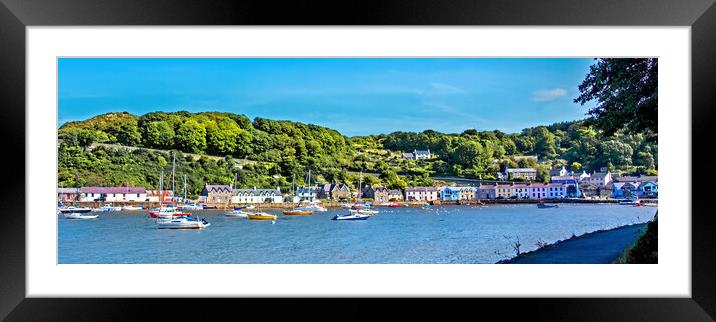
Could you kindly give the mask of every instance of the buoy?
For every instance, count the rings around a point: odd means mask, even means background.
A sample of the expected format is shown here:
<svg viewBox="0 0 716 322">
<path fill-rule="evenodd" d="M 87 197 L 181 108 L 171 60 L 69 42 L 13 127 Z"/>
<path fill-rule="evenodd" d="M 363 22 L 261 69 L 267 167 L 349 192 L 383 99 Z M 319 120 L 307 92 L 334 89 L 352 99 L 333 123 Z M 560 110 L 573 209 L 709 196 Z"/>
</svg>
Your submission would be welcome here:
<svg viewBox="0 0 716 322">
<path fill-rule="evenodd" d="M 275 224 L 275 221 L 272 221 L 272 224 Z"/>
</svg>

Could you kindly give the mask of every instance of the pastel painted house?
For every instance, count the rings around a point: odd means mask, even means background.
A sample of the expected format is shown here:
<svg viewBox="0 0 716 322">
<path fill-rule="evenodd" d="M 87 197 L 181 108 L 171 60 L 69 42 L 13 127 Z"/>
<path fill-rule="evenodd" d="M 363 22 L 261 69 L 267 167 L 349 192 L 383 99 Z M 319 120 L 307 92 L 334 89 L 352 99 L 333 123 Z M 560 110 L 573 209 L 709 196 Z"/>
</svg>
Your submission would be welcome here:
<svg viewBox="0 0 716 322">
<path fill-rule="evenodd" d="M 436 187 L 407 187 L 406 190 L 406 201 L 432 201 L 439 200 L 439 189 Z"/>
<path fill-rule="evenodd" d="M 142 187 L 82 187 L 80 190 L 80 200 L 84 202 L 102 201 L 107 202 L 143 202 L 147 200 L 147 196 L 146 189 Z"/>
<path fill-rule="evenodd" d="M 477 198 L 476 193 L 477 189 L 473 187 L 465 187 L 447 186 L 440 189 L 440 199 L 443 201 L 473 200 Z"/>
<path fill-rule="evenodd" d="M 515 197 L 519 199 L 525 199 L 529 198 L 529 185 L 525 184 L 513 184 L 512 187 L 511 193 L 511 197 Z"/>
<path fill-rule="evenodd" d="M 231 203 L 247 204 L 266 203 L 283 203 L 284 199 L 279 188 L 273 189 L 258 189 L 254 187 L 253 189 L 233 189 L 233 195 L 231 199 Z"/>
<path fill-rule="evenodd" d="M 567 196 L 572 197 L 581 197 L 582 193 L 580 187 L 580 182 L 579 177 L 572 175 L 565 176 L 555 176 L 551 177 L 551 183 L 556 184 L 566 184 L 568 187 L 567 192 Z M 600 186 L 598 183 L 591 183 L 588 181 L 581 181 L 583 182 L 593 184 Z"/>
<path fill-rule="evenodd" d="M 495 199 L 496 195 L 496 185 L 492 184 L 481 184 L 477 187 L 477 191 L 476 191 L 478 199 Z"/>
<path fill-rule="evenodd" d="M 510 184 L 499 184 L 495 186 L 495 198 L 499 199 L 503 199 L 510 198 L 512 195 L 512 185 Z"/>
<path fill-rule="evenodd" d="M 565 198 L 567 195 L 567 184 L 549 183 L 551 184 L 532 184 L 527 187 L 528 193 L 530 199 L 550 199 Z"/>
</svg>

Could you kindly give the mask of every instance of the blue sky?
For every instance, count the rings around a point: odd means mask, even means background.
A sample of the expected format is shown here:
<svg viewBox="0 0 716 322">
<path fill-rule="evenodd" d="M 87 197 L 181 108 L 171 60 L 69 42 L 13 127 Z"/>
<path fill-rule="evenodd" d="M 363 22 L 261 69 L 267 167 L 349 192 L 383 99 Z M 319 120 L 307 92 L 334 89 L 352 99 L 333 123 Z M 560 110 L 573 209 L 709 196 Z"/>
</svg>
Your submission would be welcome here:
<svg viewBox="0 0 716 322">
<path fill-rule="evenodd" d="M 215 58 L 61 58 L 59 62 L 59 123 L 87 118 L 109 112 L 125 111 L 139 115 L 154 111 L 222 111 L 272 119 L 289 120 L 320 125 L 335 129 L 348 136 L 387 133 L 398 131 L 422 131 L 428 129 L 449 133 L 458 133 L 470 128 L 481 130 L 497 129 L 509 133 L 518 132 L 527 127 L 585 118 L 588 107 L 573 103 L 578 87 L 594 60 L 583 58 Z"/>
</svg>

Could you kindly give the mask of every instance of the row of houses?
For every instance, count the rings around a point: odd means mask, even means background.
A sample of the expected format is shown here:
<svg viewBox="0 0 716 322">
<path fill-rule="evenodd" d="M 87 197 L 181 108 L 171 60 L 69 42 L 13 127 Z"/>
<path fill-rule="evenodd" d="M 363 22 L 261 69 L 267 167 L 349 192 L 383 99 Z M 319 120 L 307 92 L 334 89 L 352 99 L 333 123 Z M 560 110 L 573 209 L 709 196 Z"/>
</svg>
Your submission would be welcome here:
<svg viewBox="0 0 716 322">
<path fill-rule="evenodd" d="M 255 187 L 252 189 L 235 189 L 227 185 L 205 185 L 198 199 L 199 202 L 220 204 L 225 203 L 284 203 L 284 197 L 278 187 L 274 189 L 259 189 Z"/>
<path fill-rule="evenodd" d="M 164 202 L 171 202 L 173 195 L 172 191 L 147 190 L 143 187 L 84 187 L 80 188 L 57 188 L 57 199 L 61 202 L 94 202 L 98 201 L 111 202 L 159 202 L 160 198 Z"/>
<path fill-rule="evenodd" d="M 615 198 L 627 198 L 635 196 L 649 198 L 658 198 L 658 176 L 624 176 L 612 173 L 606 168 L 601 168 L 599 172 L 594 171 L 590 174 L 584 171 L 580 174 L 567 170 L 565 166 L 560 169 L 556 169 L 550 170 L 551 180 L 552 183 L 561 183 L 569 185 L 572 189 L 574 195 L 569 195 L 576 197 L 593 197 L 604 198 L 608 197 Z"/>
</svg>

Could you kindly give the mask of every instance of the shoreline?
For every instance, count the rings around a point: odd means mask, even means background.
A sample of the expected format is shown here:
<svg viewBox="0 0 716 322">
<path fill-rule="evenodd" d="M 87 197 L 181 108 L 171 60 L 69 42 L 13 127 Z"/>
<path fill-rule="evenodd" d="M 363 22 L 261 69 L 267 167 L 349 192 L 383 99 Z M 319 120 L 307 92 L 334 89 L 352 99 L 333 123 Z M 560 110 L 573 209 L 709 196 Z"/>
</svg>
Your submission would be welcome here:
<svg viewBox="0 0 716 322">
<path fill-rule="evenodd" d="M 520 204 L 536 204 L 540 203 L 559 204 L 616 204 L 627 199 L 591 199 L 569 198 L 561 199 L 549 199 L 545 200 L 531 199 L 488 199 L 453 201 L 442 201 L 438 200 L 427 203 L 433 205 L 472 206 L 487 205 L 498 205 L 505 204 L 509 205 Z M 111 204 L 115 206 L 138 205 L 144 206 L 144 210 L 160 206 L 159 202 L 114 201 L 108 202 L 103 202 L 94 201 L 90 202 L 66 202 L 63 204 L 70 205 L 77 204 L 84 207 L 99 208 L 106 204 Z M 283 203 L 228 204 L 204 203 L 209 206 L 215 206 L 217 210 L 225 210 L 240 206 L 252 205 L 259 209 L 292 209 L 299 205 L 291 202 L 285 202 Z M 427 202 L 423 201 L 396 201 L 403 207 L 417 207 L 422 206 Z M 327 208 L 339 208 L 352 202 L 343 203 L 335 201 L 322 201 L 323 206 Z M 644 199 L 643 202 L 658 203 L 658 199 Z M 374 204 L 377 207 L 387 207 L 386 205 Z M 203 209 L 206 210 L 215 210 L 213 209 Z M 165 205 L 168 203 L 161 203 Z"/>
<path fill-rule="evenodd" d="M 523 253 L 508 259 L 498 261 L 496 264 L 605 264 L 612 263 L 636 242 L 645 231 L 651 220 L 647 222 L 627 225 L 605 230 L 599 230 L 572 237 L 549 244 L 535 250 Z"/>
</svg>

